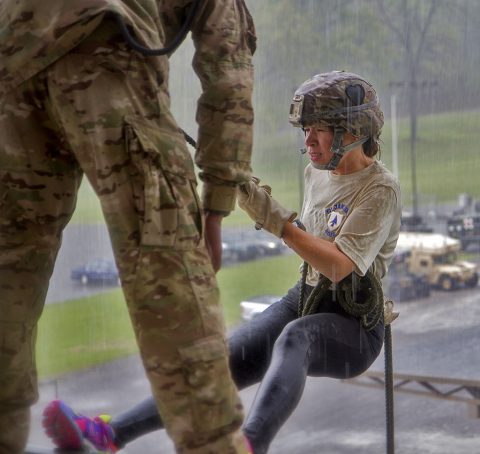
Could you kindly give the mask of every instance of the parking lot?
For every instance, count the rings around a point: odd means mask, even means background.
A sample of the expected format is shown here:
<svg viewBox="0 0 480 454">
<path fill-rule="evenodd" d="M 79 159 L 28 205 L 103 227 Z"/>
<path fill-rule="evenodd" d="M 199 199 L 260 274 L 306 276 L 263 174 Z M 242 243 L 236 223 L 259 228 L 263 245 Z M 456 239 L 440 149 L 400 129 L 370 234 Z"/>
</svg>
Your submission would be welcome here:
<svg viewBox="0 0 480 454">
<path fill-rule="evenodd" d="M 117 287 L 117 281 L 84 284 L 80 281 L 73 281 L 70 275 L 73 268 L 90 263 L 96 260 L 102 260 L 113 261 L 113 254 L 106 226 L 102 225 L 68 225 L 64 232 L 62 246 L 59 252 L 47 295 L 46 302 L 53 303 L 100 293 Z M 227 267 L 246 261 L 290 253 L 290 249 L 284 245 L 282 241 L 263 231 L 257 231 L 251 227 L 247 228 L 225 229 L 223 236 L 223 265 Z"/>
</svg>

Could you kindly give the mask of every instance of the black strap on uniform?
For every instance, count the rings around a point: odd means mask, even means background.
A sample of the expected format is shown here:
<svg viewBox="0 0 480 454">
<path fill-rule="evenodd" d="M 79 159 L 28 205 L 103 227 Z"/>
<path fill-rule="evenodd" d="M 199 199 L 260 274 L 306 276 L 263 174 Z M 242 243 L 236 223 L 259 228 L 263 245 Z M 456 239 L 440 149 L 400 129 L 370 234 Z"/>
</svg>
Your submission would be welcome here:
<svg viewBox="0 0 480 454">
<path fill-rule="evenodd" d="M 172 41 L 172 42 L 163 48 L 157 49 L 153 49 L 143 46 L 134 38 L 125 22 L 124 18 L 119 14 L 113 14 L 113 18 L 117 23 L 123 37 L 129 46 L 140 53 L 146 56 L 160 56 L 173 53 L 183 41 L 190 30 L 195 16 L 196 15 L 203 0 L 194 0 L 187 17 L 184 23 L 178 33 Z"/>
<path fill-rule="evenodd" d="M 197 144 L 195 140 L 187 133 L 182 129 L 180 127 L 180 130 L 184 137 L 187 143 L 191 145 L 192 147 L 196 149 L 197 148 Z"/>
<path fill-rule="evenodd" d="M 119 26 L 122 36 L 130 47 L 142 54 L 146 56 L 160 56 L 173 53 L 183 41 L 190 30 L 195 17 L 203 0 L 194 0 L 187 17 L 184 23 L 172 42 L 165 47 L 160 49 L 151 49 L 142 45 L 134 38 L 125 22 L 124 18 L 119 14 L 112 14 L 112 16 Z M 192 147 L 196 148 L 197 144 L 195 140 L 182 129 L 180 129 L 185 139 Z"/>
</svg>

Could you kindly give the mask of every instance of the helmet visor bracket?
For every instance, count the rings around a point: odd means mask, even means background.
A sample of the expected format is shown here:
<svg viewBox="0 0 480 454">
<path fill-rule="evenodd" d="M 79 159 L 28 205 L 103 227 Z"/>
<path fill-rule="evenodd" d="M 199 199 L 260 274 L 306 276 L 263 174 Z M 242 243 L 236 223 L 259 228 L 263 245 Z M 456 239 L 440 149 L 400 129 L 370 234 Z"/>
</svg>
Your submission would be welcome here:
<svg viewBox="0 0 480 454">
<path fill-rule="evenodd" d="M 289 118 L 289 122 L 295 127 L 302 127 L 303 125 L 302 118 L 304 102 L 304 95 L 295 95 L 292 102 L 290 107 Z"/>
</svg>

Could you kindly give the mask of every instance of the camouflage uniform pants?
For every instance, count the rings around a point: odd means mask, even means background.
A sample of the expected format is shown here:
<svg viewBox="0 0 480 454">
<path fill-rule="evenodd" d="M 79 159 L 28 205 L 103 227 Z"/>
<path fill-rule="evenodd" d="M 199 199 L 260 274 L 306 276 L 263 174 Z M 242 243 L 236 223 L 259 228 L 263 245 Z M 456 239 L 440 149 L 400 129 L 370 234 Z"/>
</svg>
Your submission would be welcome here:
<svg viewBox="0 0 480 454">
<path fill-rule="evenodd" d="M 77 191 L 84 173 L 99 197 L 108 227 L 129 311 L 146 371 L 161 414 L 179 453 L 243 453 L 240 429 L 243 413 L 228 367 L 223 321 L 216 281 L 203 240 L 202 229 L 203 219 L 197 195 L 192 159 L 169 109 L 169 97 L 164 83 L 158 90 L 158 83 L 168 79 L 167 59 L 146 59 L 130 51 L 106 24 L 72 52 L 1 100 L 0 109 L 0 453 L 21 453 L 28 433 L 28 409 L 38 396 L 34 354 L 36 326 L 42 311 L 49 281 L 60 244 L 62 231 L 74 211 Z"/>
</svg>

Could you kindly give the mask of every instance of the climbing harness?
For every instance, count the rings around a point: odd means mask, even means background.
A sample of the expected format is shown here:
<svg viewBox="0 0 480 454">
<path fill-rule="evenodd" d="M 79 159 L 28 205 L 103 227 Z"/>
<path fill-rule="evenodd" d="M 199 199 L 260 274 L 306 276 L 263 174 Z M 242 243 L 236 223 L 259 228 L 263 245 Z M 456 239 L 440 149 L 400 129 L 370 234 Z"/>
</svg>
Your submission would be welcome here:
<svg viewBox="0 0 480 454">
<path fill-rule="evenodd" d="M 359 318 L 363 327 L 368 331 L 374 328 L 383 316 L 385 321 L 384 348 L 385 372 L 386 437 L 386 454 L 394 454 L 394 414 L 393 383 L 393 360 L 391 323 L 399 314 L 393 312 L 393 302 L 389 301 L 384 302 L 381 284 L 370 270 L 363 278 L 353 273 L 338 283 L 336 288 L 337 300 L 344 311 L 350 315 Z M 298 316 L 300 317 L 313 314 L 317 312 L 322 301 L 331 288 L 332 282 L 326 277 L 321 278 L 305 303 L 304 301 L 308 263 L 304 261 L 302 265 L 301 281 L 298 305 Z M 296 219 L 295 224 L 305 232 L 305 226 Z"/>
<path fill-rule="evenodd" d="M 190 30 L 193 21 L 203 0 L 194 0 L 186 19 L 181 28 L 171 43 L 163 48 L 157 49 L 151 49 L 140 44 L 134 37 L 127 26 L 123 17 L 119 14 L 114 13 L 112 16 L 117 23 L 120 29 L 120 31 L 127 44 L 137 51 L 146 56 L 160 56 L 173 53 L 183 41 Z"/>
</svg>

